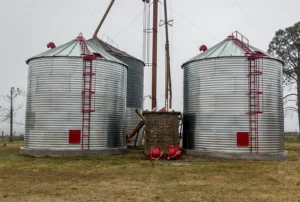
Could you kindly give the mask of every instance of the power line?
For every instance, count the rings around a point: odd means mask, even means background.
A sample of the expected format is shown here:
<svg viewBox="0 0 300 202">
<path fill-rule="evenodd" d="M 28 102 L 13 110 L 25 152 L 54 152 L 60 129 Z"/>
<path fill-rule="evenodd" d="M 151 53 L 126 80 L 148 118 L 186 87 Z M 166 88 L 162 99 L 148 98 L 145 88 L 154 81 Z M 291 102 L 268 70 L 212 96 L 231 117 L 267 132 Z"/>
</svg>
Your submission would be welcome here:
<svg viewBox="0 0 300 202">
<path fill-rule="evenodd" d="M 180 60 L 181 64 L 185 63 L 184 62 L 183 58 L 182 57 L 170 43 L 170 49 L 171 47 L 172 51 L 174 51 Z M 174 58 L 174 57 L 173 56 L 173 58 Z M 173 64 L 174 64 L 174 63 L 173 62 Z"/>
<path fill-rule="evenodd" d="M 88 24 L 94 15 L 97 8 L 98 4 L 100 1 L 96 0 L 96 2 L 94 8 L 94 9 L 91 15 L 84 25 L 81 31 L 82 32 L 83 32 L 85 28 Z"/>
<path fill-rule="evenodd" d="M 219 40 L 214 36 L 201 28 L 194 23 L 189 20 L 178 13 L 172 9 L 168 8 L 170 10 L 177 15 L 192 25 L 196 28 L 198 29 L 202 32 L 209 36 L 217 41 Z M 164 5 L 161 1 L 160 3 L 163 5 Z"/>
<path fill-rule="evenodd" d="M 246 12 L 239 4 L 236 0 L 234 0 L 235 3 L 242 12 L 247 16 L 249 20 L 255 28 L 256 28 L 266 41 L 268 41 L 264 34 L 263 34 L 259 28 L 254 22 L 252 19 Z"/>
<path fill-rule="evenodd" d="M 178 13 L 174 11 L 175 14 L 182 18 L 195 27 L 204 33 L 217 41 L 219 40 L 214 36 L 206 31 L 202 29 L 198 26 L 184 17 L 182 16 Z"/>
<path fill-rule="evenodd" d="M 127 23 L 129 24 L 125 26 L 114 38 L 114 40 L 120 36 L 128 27 L 132 24 L 143 14 L 144 10 L 136 16 L 130 23 Z"/>
</svg>

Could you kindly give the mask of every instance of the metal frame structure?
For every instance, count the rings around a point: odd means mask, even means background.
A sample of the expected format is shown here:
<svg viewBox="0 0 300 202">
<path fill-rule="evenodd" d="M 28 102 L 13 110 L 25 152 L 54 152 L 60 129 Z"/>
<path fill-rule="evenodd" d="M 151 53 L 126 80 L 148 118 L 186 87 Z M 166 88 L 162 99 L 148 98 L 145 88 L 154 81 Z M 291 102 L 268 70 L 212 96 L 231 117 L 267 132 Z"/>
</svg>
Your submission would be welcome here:
<svg viewBox="0 0 300 202">
<path fill-rule="evenodd" d="M 238 31 L 234 31 L 236 32 L 233 32 L 231 36 L 228 37 L 228 39 L 234 41 L 245 53 L 247 55 L 251 53 L 252 53 L 252 52 L 249 45 L 249 40 L 240 33 Z"/>
<path fill-rule="evenodd" d="M 150 39 L 153 32 L 153 30 L 151 26 L 150 28 L 151 8 L 152 3 L 150 3 L 150 0 L 143 0 L 144 4 L 143 19 L 143 61 L 145 64 L 145 66 L 152 66 L 152 61 L 150 61 L 150 48 L 151 50 L 150 41 L 152 39 Z"/>
<path fill-rule="evenodd" d="M 233 41 L 244 51 L 246 56 L 248 57 L 249 65 L 248 79 L 249 85 L 249 139 L 249 143 L 250 153 L 254 152 L 258 153 L 259 147 L 258 135 L 259 131 L 259 117 L 258 115 L 263 113 L 263 110 L 260 105 L 262 101 L 263 95 L 262 87 L 263 79 L 263 61 L 262 59 L 264 55 L 263 53 L 257 51 L 253 52 L 250 48 L 249 44 L 249 40 L 237 31 L 234 31 L 231 36 L 227 39 Z"/>
</svg>

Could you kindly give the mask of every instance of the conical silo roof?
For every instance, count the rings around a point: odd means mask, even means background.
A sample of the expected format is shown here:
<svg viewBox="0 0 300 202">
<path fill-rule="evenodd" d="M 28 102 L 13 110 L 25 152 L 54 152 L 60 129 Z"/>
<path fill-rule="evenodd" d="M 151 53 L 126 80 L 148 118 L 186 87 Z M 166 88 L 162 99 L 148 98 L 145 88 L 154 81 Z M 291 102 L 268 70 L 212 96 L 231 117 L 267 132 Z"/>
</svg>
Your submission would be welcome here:
<svg viewBox="0 0 300 202">
<path fill-rule="evenodd" d="M 95 39 L 93 38 L 92 38 L 87 41 L 95 45 L 103 48 L 108 53 L 112 55 L 121 56 L 129 58 L 140 61 L 142 63 L 145 65 L 144 62 L 137 58 L 123 51 L 122 51 L 115 47 L 109 44 L 98 38 Z"/>
<path fill-rule="evenodd" d="M 191 62 L 206 59 L 224 57 L 245 57 L 245 51 L 234 41 L 232 36 L 229 36 L 229 37 L 217 44 L 203 52 L 192 58 L 183 64 L 182 67 Z M 272 56 L 266 52 L 263 51 L 251 45 L 249 45 L 249 49 L 253 52 L 260 52 L 264 54 L 264 57 L 268 58 L 272 58 L 278 60 L 280 60 L 279 59 Z"/>
<path fill-rule="evenodd" d="M 127 66 L 126 64 L 119 60 L 115 57 L 111 55 L 103 48 L 99 46 L 97 46 L 91 42 L 85 40 L 81 33 L 78 37 L 66 43 L 49 50 L 30 58 L 26 61 L 27 64 L 33 59 L 45 57 L 82 57 L 83 54 L 99 54 L 101 55 L 103 59 L 110 61 L 116 62 L 121 64 Z M 86 45 L 84 52 L 80 44 L 80 41 L 84 41 Z"/>
</svg>

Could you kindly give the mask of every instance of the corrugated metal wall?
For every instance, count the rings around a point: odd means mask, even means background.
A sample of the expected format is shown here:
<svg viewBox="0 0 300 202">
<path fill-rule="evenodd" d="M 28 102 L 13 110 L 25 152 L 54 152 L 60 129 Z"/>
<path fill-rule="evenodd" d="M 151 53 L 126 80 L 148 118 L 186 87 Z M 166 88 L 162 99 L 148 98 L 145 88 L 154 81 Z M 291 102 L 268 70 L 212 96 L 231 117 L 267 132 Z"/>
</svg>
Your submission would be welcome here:
<svg viewBox="0 0 300 202">
<path fill-rule="evenodd" d="M 248 64 L 248 59 L 245 57 L 223 57 L 212 59 L 205 59 L 188 63 L 184 65 L 183 69 L 184 73 L 184 133 L 184 148 L 207 151 L 230 152 L 249 152 L 249 147 L 238 147 L 236 143 L 236 133 L 239 131 L 249 131 L 249 122 L 248 73 L 249 69 Z M 278 152 L 283 150 L 283 117 L 282 84 L 282 63 L 273 59 L 265 58 L 263 61 L 263 100 L 262 105 L 264 113 L 259 115 L 259 153 L 267 153 Z"/>
<path fill-rule="evenodd" d="M 135 109 L 143 110 L 143 100 L 144 78 L 144 64 L 140 61 L 136 59 L 122 56 L 118 56 L 116 55 L 115 57 L 129 66 L 127 83 L 127 98 L 126 119 L 125 130 L 126 134 L 130 134 L 132 131 L 137 125 L 141 120 L 139 116 L 136 114 Z M 130 142 L 132 143 L 128 145 L 133 145 L 134 143 L 135 142 Z"/>
<path fill-rule="evenodd" d="M 28 86 L 26 117 L 26 123 L 25 128 L 26 132 L 25 139 L 25 147 L 34 148 L 73 149 L 80 149 L 82 145 L 76 145 L 68 144 L 68 138 L 69 130 L 74 129 L 82 130 L 82 82 L 83 60 L 79 57 L 48 57 L 44 58 L 33 59 L 29 63 Z M 104 60 L 97 59 L 93 63 L 94 69 L 96 73 L 95 79 L 93 84 L 95 92 L 95 112 L 92 113 L 91 124 L 91 149 L 97 149 L 120 146 L 123 142 L 126 102 L 127 69 L 124 65 Z"/>
<path fill-rule="evenodd" d="M 91 43 L 102 49 L 106 49 L 104 50 L 111 55 L 129 66 L 127 77 L 128 77 L 127 82 L 127 100 L 125 131 L 126 134 L 130 134 L 140 121 L 140 117 L 135 113 L 135 109 L 143 110 L 143 100 L 144 78 L 144 69 L 145 65 L 142 61 L 111 45 L 99 39 L 92 39 L 87 40 Z M 134 142 L 125 144 L 129 146 L 134 145 Z M 131 138 L 135 140 L 135 137 Z"/>
</svg>

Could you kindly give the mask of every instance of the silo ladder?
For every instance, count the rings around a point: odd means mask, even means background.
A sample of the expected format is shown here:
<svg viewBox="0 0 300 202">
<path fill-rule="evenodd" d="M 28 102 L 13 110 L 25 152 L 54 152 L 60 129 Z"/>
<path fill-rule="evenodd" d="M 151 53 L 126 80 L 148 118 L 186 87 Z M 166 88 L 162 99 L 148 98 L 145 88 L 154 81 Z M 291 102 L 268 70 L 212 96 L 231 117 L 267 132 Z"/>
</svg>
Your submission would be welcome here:
<svg viewBox="0 0 300 202">
<path fill-rule="evenodd" d="M 90 141 L 91 121 L 91 113 L 95 111 L 92 101 L 95 93 L 95 91 L 91 90 L 94 88 L 92 87 L 93 81 L 93 76 L 95 76 L 95 72 L 93 72 L 93 61 L 97 58 L 93 55 L 84 55 L 83 58 L 83 80 L 82 101 L 82 127 L 81 144 L 82 150 L 89 150 L 90 148 Z"/>
<path fill-rule="evenodd" d="M 262 70 L 263 66 L 263 62 L 262 58 L 264 54 L 260 52 L 253 52 L 248 56 L 249 64 L 249 72 L 248 76 L 249 86 L 249 141 L 250 153 L 254 152 L 258 153 L 258 132 L 259 134 L 258 125 L 259 127 L 258 122 L 259 117 L 258 115 L 263 113 L 263 110 L 261 106 L 263 94 L 262 88 L 263 80 L 263 75 L 262 77 L 263 72 Z"/>
<path fill-rule="evenodd" d="M 259 116 L 258 115 L 263 113 L 262 107 L 260 106 L 263 99 L 263 93 L 262 89 L 263 79 L 263 75 L 262 77 L 263 72 L 262 68 L 263 66 L 263 62 L 262 57 L 263 59 L 264 54 L 258 51 L 253 52 L 250 48 L 249 41 L 247 38 L 237 31 L 236 31 L 231 34 L 233 35 L 228 36 L 227 40 L 231 40 L 244 51 L 246 56 L 248 57 L 249 63 L 248 83 L 249 91 L 249 141 L 250 153 L 254 152 L 258 153 L 258 120 Z"/>
</svg>

